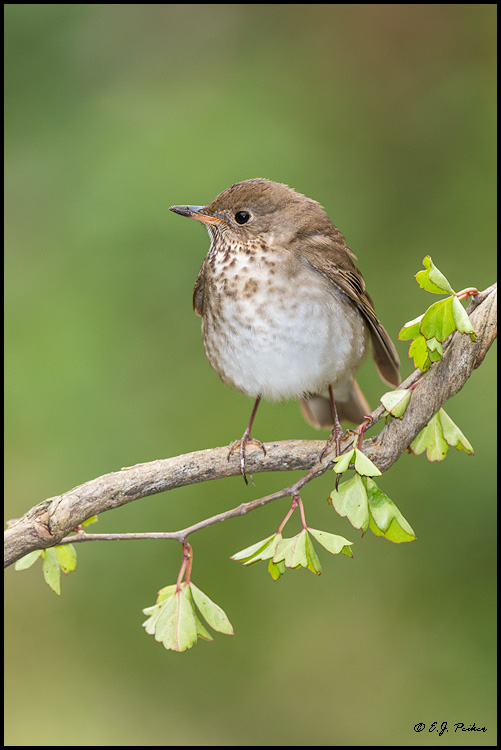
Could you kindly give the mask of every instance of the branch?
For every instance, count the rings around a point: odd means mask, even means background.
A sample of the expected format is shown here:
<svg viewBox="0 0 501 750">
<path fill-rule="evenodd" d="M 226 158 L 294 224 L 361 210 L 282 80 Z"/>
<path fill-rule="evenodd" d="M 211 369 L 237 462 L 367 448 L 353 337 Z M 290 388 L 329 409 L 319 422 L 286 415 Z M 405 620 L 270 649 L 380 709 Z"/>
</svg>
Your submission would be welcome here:
<svg viewBox="0 0 501 750">
<path fill-rule="evenodd" d="M 308 471 L 296 483 L 270 495 L 242 504 L 231 510 L 214 516 L 177 532 L 159 532 L 155 534 L 86 534 L 82 532 L 66 537 L 88 518 L 136 500 L 179 487 L 222 477 L 238 475 L 240 470 L 238 457 L 227 461 L 228 447 L 220 447 L 140 464 L 101 476 L 60 495 L 48 499 L 33 507 L 21 518 L 11 522 L 4 535 L 4 565 L 8 566 L 31 551 L 70 541 L 75 542 L 99 539 L 165 538 L 184 541 L 189 534 L 223 520 L 243 514 L 282 497 L 296 495 L 303 486 L 333 466 L 328 454 L 319 462 L 318 457 L 325 444 L 324 440 L 291 440 L 265 444 L 266 457 L 257 449 L 246 454 L 246 462 L 249 473 L 300 470 Z M 376 437 L 363 442 L 362 449 L 382 472 L 388 470 L 442 405 L 462 388 L 473 372 L 482 362 L 496 336 L 497 316 L 497 285 L 495 284 L 474 297 L 467 311 L 476 332 L 475 343 L 469 336 L 456 332 L 450 338 L 442 359 L 431 367 L 416 387 L 403 419 L 391 419 Z M 416 371 L 400 386 L 406 388 L 417 382 L 423 373 Z M 386 410 L 380 405 L 371 415 L 372 425 L 384 416 Z M 340 443 L 343 451 L 355 440 L 350 431 Z"/>
</svg>

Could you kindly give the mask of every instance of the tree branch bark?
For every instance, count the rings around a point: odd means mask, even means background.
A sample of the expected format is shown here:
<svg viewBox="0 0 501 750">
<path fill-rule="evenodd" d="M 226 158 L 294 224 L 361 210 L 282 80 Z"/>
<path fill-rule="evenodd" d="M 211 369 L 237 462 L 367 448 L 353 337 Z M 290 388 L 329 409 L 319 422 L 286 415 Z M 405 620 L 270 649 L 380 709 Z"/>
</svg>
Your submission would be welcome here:
<svg viewBox="0 0 501 750">
<path fill-rule="evenodd" d="M 8 566 L 31 551 L 58 544 L 79 525 L 89 517 L 151 495 L 178 487 L 223 477 L 240 474 L 238 457 L 227 461 L 228 447 L 220 447 L 137 465 L 101 476 L 60 495 L 45 500 L 11 523 L 4 534 L 4 565 Z M 497 334 L 497 285 L 495 284 L 474 297 L 467 311 L 476 332 L 475 343 L 467 335 L 454 332 L 444 350 L 444 357 L 432 366 L 415 388 L 403 419 L 391 419 L 376 437 L 363 442 L 362 449 L 382 472 L 388 470 L 442 405 L 463 387 L 473 372 L 482 362 Z M 241 515 L 278 498 L 293 494 L 312 479 L 324 473 L 332 464 L 328 454 L 322 462 L 317 459 L 326 441 L 289 440 L 265 444 L 267 455 L 258 450 L 250 450 L 246 458 L 248 472 L 304 470 L 309 472 L 294 484 L 268 496 L 242 504 L 231 511 L 214 516 L 178 532 L 166 532 L 164 537 L 182 541 L 187 534 L 232 516 Z M 414 384 L 423 374 L 416 370 L 400 387 L 408 387 Z M 382 418 L 384 410 L 381 405 L 372 413 L 373 423 Z M 343 451 L 353 442 L 353 434 L 347 434 L 341 444 Z"/>
</svg>

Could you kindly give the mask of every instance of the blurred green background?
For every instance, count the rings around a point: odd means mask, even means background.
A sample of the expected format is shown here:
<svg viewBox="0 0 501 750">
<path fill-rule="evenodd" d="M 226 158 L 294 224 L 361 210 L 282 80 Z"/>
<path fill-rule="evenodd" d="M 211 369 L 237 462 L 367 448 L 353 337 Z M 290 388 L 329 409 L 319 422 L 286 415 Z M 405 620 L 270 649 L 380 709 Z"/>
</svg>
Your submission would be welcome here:
<svg viewBox="0 0 501 750">
<path fill-rule="evenodd" d="M 243 433 L 252 403 L 221 384 L 205 360 L 191 301 L 193 283 L 210 242 L 202 226 L 167 212 L 171 204 L 205 204 L 234 181 L 260 176 L 287 183 L 322 203 L 357 255 L 378 313 L 395 340 L 399 327 L 437 299 L 419 289 L 413 278 L 428 253 L 457 289 L 475 284 L 480 290 L 495 281 L 495 4 L 258 5 L 6 4 L 6 518 L 17 517 L 39 501 L 122 466 L 226 444 Z M 494 683 L 495 487 L 494 355 L 492 351 L 461 393 L 446 408 L 476 448 L 474 458 L 453 450 L 441 466 L 405 454 L 380 483 L 416 530 L 418 541 L 398 547 L 368 534 L 364 539 L 324 502 L 334 483 L 329 475 L 308 486 L 303 495 L 310 525 L 345 535 L 356 543 L 354 561 L 321 553 L 322 577 L 299 570 L 274 583 L 261 565 L 246 569 L 228 559 L 233 552 L 273 532 L 289 506 L 286 500 L 195 535 L 193 581 L 228 612 L 237 636 L 220 636 L 181 655 L 166 651 L 142 630 L 142 608 L 153 603 L 158 588 L 175 581 L 181 560 L 177 543 L 80 544 L 78 571 L 64 580 L 61 600 L 43 584 L 40 567 L 6 574 L 6 745 L 492 745 L 496 743 Z M 255 475 L 255 489 L 236 477 L 148 498 L 101 517 L 98 531 L 174 530 L 284 486 L 291 475 Z M 261 404 L 253 433 L 263 441 L 322 436 L 304 423 L 296 403 Z M 373 405 L 385 389 L 369 360 L 358 378 Z M 453 732 L 456 721 L 488 728 L 486 732 Z M 412 371 L 405 344 L 399 344 L 404 377 Z M 449 733 L 428 731 L 434 721 L 448 723 Z"/>
</svg>

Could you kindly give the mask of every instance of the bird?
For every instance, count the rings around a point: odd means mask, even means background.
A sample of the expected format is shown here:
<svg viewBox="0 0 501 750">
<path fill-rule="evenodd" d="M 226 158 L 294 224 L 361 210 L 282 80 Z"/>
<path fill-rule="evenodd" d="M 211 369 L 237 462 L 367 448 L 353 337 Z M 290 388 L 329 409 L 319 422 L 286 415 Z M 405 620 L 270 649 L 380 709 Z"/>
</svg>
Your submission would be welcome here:
<svg viewBox="0 0 501 750">
<path fill-rule="evenodd" d="M 262 443 L 250 435 L 260 400 L 298 399 L 305 419 L 315 427 L 333 429 L 325 448 L 335 443 L 338 454 L 343 420 L 359 425 L 371 410 L 354 376 L 371 345 L 374 360 L 381 379 L 393 387 L 400 383 L 399 358 L 392 340 L 377 316 L 362 275 L 354 261 L 358 260 L 320 203 L 307 197 L 285 184 L 262 178 L 252 178 L 231 185 L 205 206 L 177 205 L 169 207 L 174 213 L 203 222 L 212 241 L 196 279 L 193 295 L 193 309 L 201 318 L 203 348 L 208 361 L 221 380 L 254 401 L 251 417 L 242 438 L 230 444 L 228 458 L 238 449 L 240 456 L 240 473 L 248 484 L 245 460 L 247 446 L 254 443 L 267 453 Z"/>
</svg>

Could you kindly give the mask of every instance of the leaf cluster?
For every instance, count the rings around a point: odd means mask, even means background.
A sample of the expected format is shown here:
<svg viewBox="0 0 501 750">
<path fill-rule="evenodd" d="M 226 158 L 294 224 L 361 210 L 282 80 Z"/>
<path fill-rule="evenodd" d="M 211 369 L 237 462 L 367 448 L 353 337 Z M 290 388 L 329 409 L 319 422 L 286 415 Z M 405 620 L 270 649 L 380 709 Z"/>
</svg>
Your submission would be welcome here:
<svg viewBox="0 0 501 750">
<path fill-rule="evenodd" d="M 449 294 L 447 298 L 432 304 L 425 313 L 404 325 L 397 336 L 401 340 L 412 340 L 409 349 L 409 357 L 414 359 L 415 366 L 424 372 L 428 370 L 432 363 L 441 359 L 443 355 L 443 342 L 456 330 L 469 334 L 474 341 L 475 332 L 467 314 L 459 300 L 462 294 L 454 291 L 445 276 L 434 265 L 429 255 L 423 259 L 424 270 L 417 273 L 415 277 L 420 287 L 433 294 Z"/>
<path fill-rule="evenodd" d="M 232 555 L 230 559 L 241 562 L 247 566 L 262 560 L 268 560 L 268 571 L 273 579 L 277 580 L 289 569 L 307 568 L 317 575 L 321 575 L 321 565 L 313 544 L 312 537 L 316 539 L 320 544 L 332 554 L 341 553 L 348 556 L 353 557 L 350 547 L 353 543 L 341 536 L 309 527 L 305 527 L 299 534 L 290 538 L 285 538 L 278 532 Z"/>
<path fill-rule="evenodd" d="M 336 465 L 334 471 L 338 473 L 345 472 L 352 461 L 356 472 L 353 477 L 336 488 L 329 496 L 329 500 L 333 507 L 339 515 L 346 517 L 355 528 L 360 529 L 364 535 L 369 528 L 377 536 L 381 536 L 394 543 L 413 541 L 416 537 L 412 528 L 389 497 L 381 491 L 372 477 L 382 475 L 379 470 L 362 451 L 354 447 L 352 450 L 335 459 Z"/>
<path fill-rule="evenodd" d="M 77 554 L 74 545 L 70 544 L 66 544 L 47 548 L 42 550 L 36 550 L 26 555 L 16 562 L 15 566 L 15 570 L 24 570 L 29 568 L 40 558 L 43 562 L 42 567 L 44 579 L 51 589 L 60 597 L 61 591 L 61 573 L 68 574 L 76 569 L 77 559 Z"/>
<path fill-rule="evenodd" d="M 214 640 L 206 627 L 203 620 L 215 631 L 230 635 L 234 633 L 232 626 L 225 612 L 191 581 L 167 586 L 160 590 L 155 605 L 144 609 L 142 613 L 148 615 L 148 619 L 142 624 L 147 633 L 154 636 L 156 641 L 161 642 L 166 649 L 180 652 L 192 647 L 199 638 L 210 641 Z"/>
<path fill-rule="evenodd" d="M 458 450 L 462 450 L 469 455 L 473 455 L 474 451 L 472 446 L 466 437 L 445 411 L 442 407 L 420 432 L 409 446 L 412 453 L 417 456 L 426 451 L 427 460 L 432 461 L 442 461 L 445 457 L 449 450 L 449 446 L 454 447 Z"/>
<path fill-rule="evenodd" d="M 61 573 L 66 574 L 75 571 L 77 564 L 77 552 L 74 544 L 65 544 L 34 551 L 26 555 L 18 560 L 15 565 L 15 570 L 19 571 L 29 569 L 38 559 L 42 559 L 42 570 L 45 582 L 59 597 L 61 594 Z M 92 516 L 83 523 L 82 526 L 87 526 L 94 523 L 98 520 L 97 516 Z"/>
</svg>

